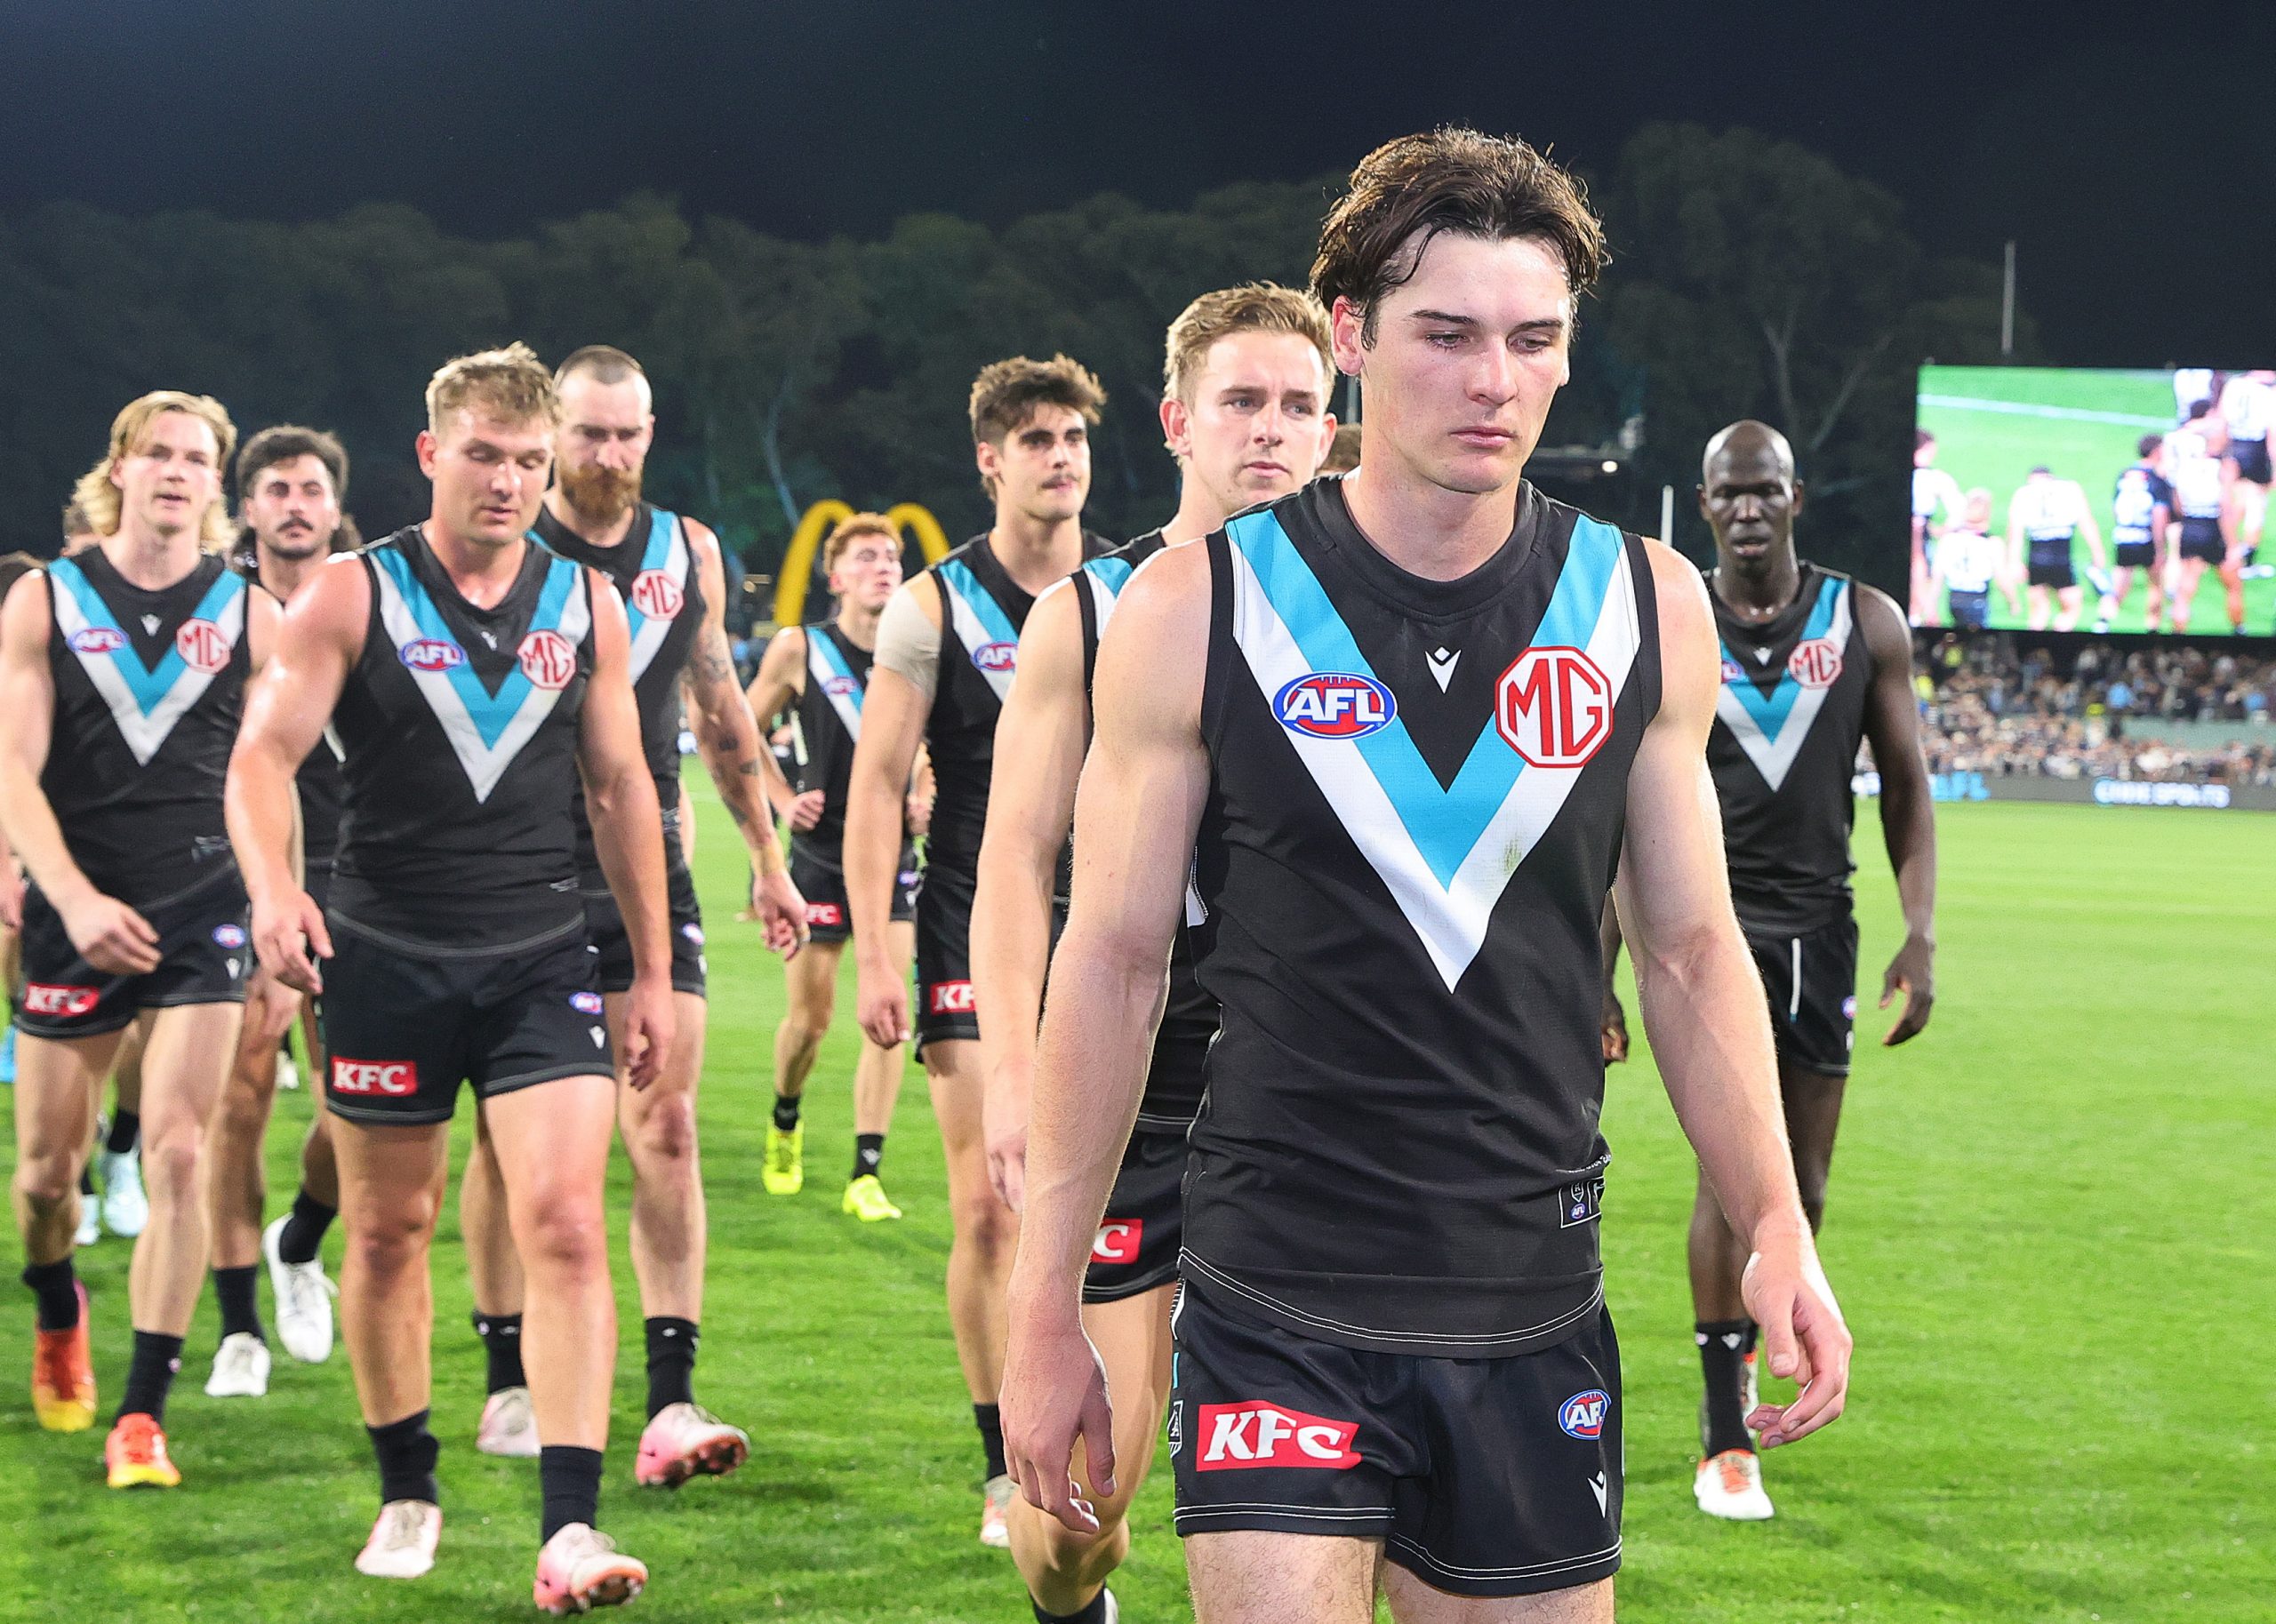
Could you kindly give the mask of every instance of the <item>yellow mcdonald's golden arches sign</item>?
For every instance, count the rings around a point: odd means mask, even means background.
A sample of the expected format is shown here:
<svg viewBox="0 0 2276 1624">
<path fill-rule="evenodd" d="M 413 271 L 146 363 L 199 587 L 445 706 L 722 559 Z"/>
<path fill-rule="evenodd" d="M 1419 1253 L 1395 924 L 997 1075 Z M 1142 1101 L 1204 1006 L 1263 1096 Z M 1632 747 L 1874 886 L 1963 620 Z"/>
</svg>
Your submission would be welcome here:
<svg viewBox="0 0 2276 1624">
<path fill-rule="evenodd" d="M 777 581 L 773 617 L 777 627 L 802 624 L 805 599 L 821 540 L 834 527 L 856 511 L 843 500 L 829 499 L 816 503 L 805 513 L 787 549 Z M 903 537 L 912 532 L 927 563 L 936 563 L 950 550 L 944 532 L 929 510 L 916 503 L 902 503 L 889 509 L 886 516 Z"/>
</svg>

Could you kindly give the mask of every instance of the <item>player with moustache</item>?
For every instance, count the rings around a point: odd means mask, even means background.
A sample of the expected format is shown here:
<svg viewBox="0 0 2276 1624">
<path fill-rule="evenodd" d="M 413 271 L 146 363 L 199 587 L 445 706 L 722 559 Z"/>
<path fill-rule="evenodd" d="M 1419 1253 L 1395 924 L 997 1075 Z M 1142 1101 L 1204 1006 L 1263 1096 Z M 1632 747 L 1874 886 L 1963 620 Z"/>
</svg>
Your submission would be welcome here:
<svg viewBox="0 0 2276 1624">
<path fill-rule="evenodd" d="M 1883 1045 L 1903 1044 L 1925 1029 L 1934 1004 L 1935 841 L 1931 788 L 1919 741 L 1910 634 L 1897 604 L 1882 592 L 1797 556 L 1793 532 L 1806 497 L 1785 436 L 1762 422 L 1740 420 L 1707 444 L 1697 500 L 1716 541 L 1717 564 L 1707 578 L 1722 654 L 1722 678 L 1708 744 L 1735 912 L 1764 988 L 1777 1058 L 1779 1091 L 1802 1206 L 1815 1234 L 1823 1220 L 1835 1138 L 1851 1065 L 1858 946 L 1852 892 L 1853 779 L 1861 740 L 1872 747 L 1883 836 L 1906 924 L 1905 936 L 1884 972 L 1879 1006 L 1905 1002 Z M 1703 1171 L 1695 1192 L 1687 1249 L 1704 1389 L 1695 1500 L 1708 1516 L 1757 1521 L 1774 1516 L 1745 1419 L 1756 1406 L 1758 1329 L 1742 1292 L 1748 1240 L 1730 1224 Z M 1619 920 L 1607 909 L 1605 921 L 1607 1058 L 1626 1058 L 1625 1020 L 1611 980 L 1620 946 Z"/>
<path fill-rule="evenodd" d="M 1091 732 L 1092 685 L 1100 639 L 1131 572 L 1165 548 L 1200 540 L 1236 513 L 1289 494 L 1311 478 L 1337 432 L 1327 405 L 1334 373 L 1326 315 L 1307 294 L 1265 283 L 1202 294 L 1168 328 L 1160 424 L 1182 476 L 1180 507 L 1166 524 L 1093 561 L 1039 597 L 1021 634 L 1018 676 L 998 723 L 973 928 L 975 1000 L 990 1013 L 981 1037 L 988 1079 L 986 1131 L 990 1175 L 1008 1206 L 1022 1208 L 1030 1090 L 1061 858 L 1070 833 L 1078 776 Z M 1174 947 L 1168 1001 L 1155 1036 L 1145 1089 L 1086 1275 L 1083 1317 L 1113 1391 L 1123 1397 L 1116 1493 L 1085 1488 L 1101 1524 L 1097 1534 L 1078 1534 L 1021 1500 L 1011 1508 L 1012 1546 L 1038 1620 L 1103 1624 L 1116 1605 L 1105 1581 L 1128 1551 L 1127 1508 L 1143 1479 L 1167 1400 L 1171 1364 L 1169 1318 L 1175 1278 L 1186 1138 L 1200 1103 L 1202 1061 L 1217 1028 L 1216 1008 L 1197 982 L 1184 932 Z"/>
<path fill-rule="evenodd" d="M 533 1599 L 555 1614 L 623 1602 L 640 1592 L 647 1572 L 595 1530 L 616 1344 L 603 1196 L 619 1086 L 580 893 L 573 808 L 581 784 L 598 856 L 625 920 L 636 968 L 621 1028 L 630 1087 L 653 1087 L 668 1066 L 674 1029 L 662 820 L 641 740 L 624 608 L 605 577 L 528 540 L 550 472 L 560 405 L 551 374 L 520 344 L 453 360 L 430 380 L 418 460 L 433 484 L 430 516 L 317 572 L 288 609 L 276 659 L 252 693 L 228 781 L 229 833 L 246 872 L 260 957 L 320 1003 L 347 1240 L 339 1317 L 379 1470 L 381 1509 L 356 1565 L 369 1576 L 413 1580 L 432 1568 L 441 1529 L 437 1443 L 429 1426 L 432 1302 L 428 1252 L 445 1186 L 448 1130 L 461 1084 L 471 1084 L 505 1182 L 508 1219 L 530 1285 L 525 1357 L 540 1437 L 541 1523 Z M 344 823 L 329 908 L 320 911 L 291 871 L 293 777 L 329 724 L 343 745 Z"/>
<path fill-rule="evenodd" d="M 1543 498 L 1522 476 L 1568 362 L 1577 303 L 1604 263 L 1603 235 L 1570 178 L 1521 142 L 1447 129 L 1392 142 L 1366 158 L 1325 226 L 1312 289 L 1330 310 L 1337 363 L 1366 389 L 1360 469 L 1238 517 L 1200 546 L 1165 550 L 1126 587 L 1100 651 L 1094 740 L 1078 793 L 1074 912 L 1054 958 L 1039 1048 L 1005 1388 L 1006 1442 L 1023 1492 L 1076 1532 L 1097 1526 L 1070 1472 L 1077 1442 L 1101 1490 L 1114 1492 L 1113 1404 L 1080 1317 L 1081 1278 L 1143 1086 L 1145 1046 L 1190 875 L 1210 925 L 1200 979 L 1223 1009 L 1188 1164 L 1170 1437 L 1181 1530 L 1201 1624 L 1366 1624 L 1380 1587 L 1401 1621 L 1609 1620 L 1620 1546 L 1622 1400 L 1596 1244 L 1604 1172 L 1597 926 L 1615 872 L 1645 971 L 1645 1014 L 1679 1117 L 1751 1247 L 1746 1296 L 1799 1399 L 1756 1412 L 1772 1442 L 1804 1437 L 1840 1412 L 1850 1341 L 1815 1258 L 1783 1137 L 1760 988 L 1730 908 L 1704 752 L 1716 691 L 1715 629 L 1698 573 L 1674 553 Z"/>
</svg>

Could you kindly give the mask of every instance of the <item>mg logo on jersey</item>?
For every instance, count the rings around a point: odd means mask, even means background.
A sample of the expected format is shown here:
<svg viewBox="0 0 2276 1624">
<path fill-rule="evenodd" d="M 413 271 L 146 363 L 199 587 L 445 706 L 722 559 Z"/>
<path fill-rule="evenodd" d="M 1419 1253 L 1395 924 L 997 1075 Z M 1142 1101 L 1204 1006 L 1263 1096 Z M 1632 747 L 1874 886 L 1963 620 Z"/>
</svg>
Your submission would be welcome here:
<svg viewBox="0 0 2276 1624">
<path fill-rule="evenodd" d="M 194 618 L 184 622 L 175 634 L 174 647 L 185 663 L 194 670 L 209 675 L 221 671 L 228 664 L 231 651 L 230 642 L 218 626 L 211 620 Z"/>
<path fill-rule="evenodd" d="M 1583 651 L 1571 647 L 1529 648 L 1502 675 L 1497 687 L 1495 718 L 1498 732 L 1528 764 L 1540 767 L 1578 768 L 1591 759 L 1611 733 L 1615 699 L 1607 676 Z"/>
<path fill-rule="evenodd" d="M 1610 1401 L 1610 1396 L 1601 1388 L 1591 1388 L 1571 1396 L 1559 1407 L 1558 1422 L 1561 1430 L 1576 1439 L 1591 1440 L 1600 1437 Z"/>
<path fill-rule="evenodd" d="M 1829 687 L 1839 678 L 1843 664 L 1840 650 L 1831 639 L 1821 638 L 1806 641 L 1797 645 L 1787 661 L 1787 670 L 1804 688 L 1821 689 Z"/>
<path fill-rule="evenodd" d="M 78 653 L 92 656 L 112 653 L 126 645 L 127 640 L 124 633 L 111 626 L 89 626 L 74 634 L 68 639 L 68 646 Z"/>
<path fill-rule="evenodd" d="M 443 639 L 421 638 L 402 644 L 398 651 L 399 660 L 408 668 L 424 673 L 445 672 L 465 662 L 466 656 L 462 648 L 453 642 Z"/>
<path fill-rule="evenodd" d="M 1359 1465 L 1361 1457 L 1350 1449 L 1358 1423 L 1329 1420 L 1260 1402 L 1201 1405 L 1198 1413 L 1198 1433 L 1203 1447 L 1195 1467 L 1199 1470 L 1287 1468 L 1340 1469 Z"/>
<path fill-rule="evenodd" d="M 28 983 L 24 992 L 24 1006 L 28 1013 L 72 1018 L 86 1015 L 94 1009 L 99 1000 L 98 989 L 92 988 L 56 984 Z"/>
<path fill-rule="evenodd" d="M 670 620 L 678 614 L 685 603 L 685 595 L 679 584 L 662 570 L 648 570 L 641 572 L 633 582 L 630 596 L 633 604 L 645 618 Z"/>
<path fill-rule="evenodd" d="M 332 1092 L 341 1094 L 404 1097 L 415 1093 L 418 1085 L 415 1063 L 405 1061 L 365 1061 L 336 1057 L 332 1061 Z"/>
<path fill-rule="evenodd" d="M 975 1006 L 972 985 L 968 980 L 934 983 L 930 989 L 929 1000 L 930 1011 L 935 1014 L 966 1014 L 974 1012 Z"/>
<path fill-rule="evenodd" d="M 545 629 L 530 632 L 521 640 L 517 652 L 521 671 L 536 688 L 555 692 L 565 688 L 576 675 L 576 652 L 567 639 L 554 630 Z"/>
<path fill-rule="evenodd" d="M 974 665 L 983 672 L 997 673 L 1014 670 L 1016 661 L 1016 644 L 1009 642 L 990 642 L 973 651 L 971 656 Z"/>
<path fill-rule="evenodd" d="M 1140 1257 L 1142 1220 L 1107 1220 L 1099 1226 L 1092 1250 L 1092 1261 L 1110 1265 L 1128 1265 L 1135 1263 Z"/>
<path fill-rule="evenodd" d="M 841 905 L 824 901 L 811 901 L 806 904 L 805 917 L 809 927 L 839 927 L 845 924 L 845 910 Z"/>
<path fill-rule="evenodd" d="M 1357 739 L 1371 734 L 1388 725 L 1398 713 L 1397 700 L 1389 689 L 1368 676 L 1350 673 L 1310 673 L 1286 684 L 1274 698 L 1274 710 L 1283 726 L 1311 737 L 1338 740 Z"/>
</svg>

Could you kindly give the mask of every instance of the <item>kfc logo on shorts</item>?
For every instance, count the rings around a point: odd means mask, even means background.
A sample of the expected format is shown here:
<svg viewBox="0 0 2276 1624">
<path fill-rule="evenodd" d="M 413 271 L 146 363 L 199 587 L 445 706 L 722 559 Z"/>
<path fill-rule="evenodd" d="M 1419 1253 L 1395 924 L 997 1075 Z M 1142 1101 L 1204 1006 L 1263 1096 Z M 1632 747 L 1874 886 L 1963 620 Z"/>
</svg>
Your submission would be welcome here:
<svg viewBox="0 0 2276 1624">
<path fill-rule="evenodd" d="M 933 1014 L 969 1014 L 974 1012 L 975 1007 L 972 984 L 968 980 L 934 983 L 930 988 L 929 1006 Z"/>
<path fill-rule="evenodd" d="M 226 949 L 233 950 L 244 948 L 248 939 L 244 929 L 233 923 L 225 923 L 215 927 L 212 932 L 212 939 L 215 944 Z"/>
<path fill-rule="evenodd" d="M 685 603 L 685 596 L 681 586 L 662 570 L 648 570 L 641 572 L 633 582 L 630 596 L 633 606 L 646 619 L 670 620 L 678 614 Z"/>
<path fill-rule="evenodd" d="M 559 633 L 547 628 L 526 634 L 517 647 L 517 658 L 522 673 L 535 686 L 545 691 L 558 691 L 566 687 L 576 675 L 576 656 L 573 645 Z"/>
<path fill-rule="evenodd" d="M 421 638 L 399 645 L 398 657 L 403 664 L 413 670 L 429 674 L 445 672 L 464 663 L 466 656 L 462 648 L 455 643 L 445 639 Z"/>
<path fill-rule="evenodd" d="M 1829 687 L 1838 679 L 1843 666 L 1840 649 L 1832 640 L 1821 638 L 1803 642 L 1794 649 L 1787 662 L 1788 672 L 1803 688 L 1822 689 Z"/>
<path fill-rule="evenodd" d="M 1558 1414 L 1558 1423 L 1561 1430 L 1575 1439 L 1594 1440 L 1600 1436 L 1611 1399 L 1602 1388 L 1591 1388 L 1572 1396 L 1560 1405 Z"/>
<path fill-rule="evenodd" d="M 1204 1404 L 1198 1411 L 1198 1436 L 1203 1446 L 1195 1468 L 1202 1471 L 1269 1468 L 1346 1468 L 1360 1464 L 1361 1457 L 1350 1448 L 1357 1428 L 1357 1422 L 1333 1420 L 1263 1403 L 1251 1402 L 1229 1404 Z"/>
<path fill-rule="evenodd" d="M 1274 698 L 1275 715 L 1285 727 L 1311 738 L 1356 740 L 1388 726 L 1398 714 L 1397 700 L 1388 688 L 1373 678 L 1354 673 L 1310 673 L 1284 685 Z"/>
<path fill-rule="evenodd" d="M 810 927 L 838 928 L 845 924 L 845 911 L 842 906 L 832 902 L 811 901 L 806 904 L 806 922 Z"/>
<path fill-rule="evenodd" d="M 1537 767 L 1578 769 L 1594 756 L 1612 732 L 1615 698 L 1609 680 L 1600 668 L 1581 649 L 1567 646 L 1527 649 L 1503 675 L 1496 688 L 1495 722 L 1503 737 L 1527 764 Z"/>
<path fill-rule="evenodd" d="M 126 645 L 127 640 L 124 633 L 116 628 L 105 626 L 90 626 L 74 634 L 68 639 L 68 644 L 75 652 L 84 655 L 97 656 L 114 652 Z"/>
<path fill-rule="evenodd" d="M 601 995 L 589 990 L 581 990 L 570 995 L 568 1002 L 573 1010 L 589 1016 L 598 1015 L 604 1012 L 605 1002 Z"/>
<path fill-rule="evenodd" d="M 1099 1226 L 1090 1256 L 1094 1263 L 1121 1266 L 1134 1264 L 1139 1260 L 1143 1225 L 1142 1220 L 1118 1220 L 1108 1219 Z"/>
<path fill-rule="evenodd" d="M 184 622 L 176 634 L 174 641 L 175 651 L 191 669 L 209 675 L 220 672 L 228 665 L 232 648 L 230 640 L 213 621 L 194 618 Z"/>
<path fill-rule="evenodd" d="M 347 1095 L 377 1095 L 399 1098 L 415 1094 L 418 1086 L 416 1064 L 409 1061 L 370 1061 L 335 1057 L 332 1062 L 331 1089 L 333 1093 Z"/>
<path fill-rule="evenodd" d="M 99 1000 L 98 988 L 57 984 L 28 983 L 24 992 L 24 1009 L 29 1014 L 76 1018 L 92 1012 Z"/>
<path fill-rule="evenodd" d="M 971 658 L 975 667 L 983 672 L 993 674 L 1014 671 L 1016 662 L 1016 644 L 1012 642 L 991 642 L 972 651 Z"/>
</svg>

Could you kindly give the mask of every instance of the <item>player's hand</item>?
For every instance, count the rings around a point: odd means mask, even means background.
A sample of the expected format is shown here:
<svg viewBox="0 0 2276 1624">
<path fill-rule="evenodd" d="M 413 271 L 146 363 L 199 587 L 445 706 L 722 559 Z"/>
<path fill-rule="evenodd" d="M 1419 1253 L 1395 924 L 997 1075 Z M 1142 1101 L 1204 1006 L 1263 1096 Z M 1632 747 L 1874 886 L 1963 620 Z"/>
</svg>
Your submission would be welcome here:
<svg viewBox="0 0 2276 1624">
<path fill-rule="evenodd" d="M 623 1015 L 622 1053 L 618 1057 L 629 1086 L 637 1092 L 645 1091 L 661 1076 L 676 1036 L 677 1015 L 669 978 L 663 975 L 637 976 L 628 993 Z"/>
<path fill-rule="evenodd" d="M 789 804 L 787 820 L 795 830 L 805 831 L 813 829 L 819 821 L 825 808 L 826 796 L 821 789 L 804 791 L 794 796 Z"/>
<path fill-rule="evenodd" d="M 926 836 L 929 831 L 929 825 L 934 808 L 934 799 L 929 796 L 911 795 L 905 801 L 904 813 L 907 830 L 912 837 Z"/>
<path fill-rule="evenodd" d="M 158 934 L 140 914 L 119 900 L 90 890 L 84 900 L 58 910 L 73 946 L 82 958 L 96 969 L 113 975 L 136 975 L 156 971 L 160 963 Z"/>
<path fill-rule="evenodd" d="M 320 996 L 324 990 L 318 960 L 333 956 L 333 948 L 323 913 L 305 890 L 296 889 L 266 908 L 256 902 L 252 914 L 253 948 L 258 963 L 285 986 L 312 996 Z"/>
<path fill-rule="evenodd" d="M 1112 1496 L 1116 1487 L 1111 1405 L 1102 1362 L 1072 1312 L 1055 1316 L 1047 1326 L 1014 1308 L 1010 1327 L 999 1404 L 1008 1471 L 1030 1503 L 1079 1535 L 1096 1534 L 1100 1520 L 1072 1475 L 1073 1448 L 1079 1438 L 1091 1480 L 1098 1493 Z"/>
<path fill-rule="evenodd" d="M 1608 1064 L 1624 1062 L 1629 1057 L 1630 1044 L 1623 1004 L 1608 984 L 1604 991 L 1600 1016 L 1600 1037 L 1603 1060 Z"/>
<path fill-rule="evenodd" d="M 0 861 L 0 924 L 10 930 L 20 932 L 23 924 L 23 901 L 26 891 L 26 884 L 21 875 L 16 871 L 12 863 Z"/>
<path fill-rule="evenodd" d="M 786 871 L 768 875 L 755 874 L 751 891 L 751 918 L 761 924 L 768 948 L 787 961 L 795 956 L 808 940 L 805 901 Z"/>
<path fill-rule="evenodd" d="M 1879 1008 L 1887 1009 L 1900 991 L 1906 995 L 1903 1011 L 1882 1040 L 1884 1046 L 1896 1046 L 1917 1036 L 1927 1024 L 1934 1003 L 1933 941 L 1910 934 L 1887 968 Z"/>
<path fill-rule="evenodd" d="M 905 978 L 864 962 L 857 964 L 857 1020 L 866 1036 L 881 1048 L 889 1048 L 910 1041 L 909 996 Z"/>
<path fill-rule="evenodd" d="M 1799 1213 L 1757 1238 L 1757 1250 L 1750 1256 L 1742 1276 L 1742 1296 L 1750 1315 L 1762 1328 L 1770 1373 L 1799 1383 L 1800 1390 L 1789 1404 L 1758 1404 L 1746 1423 L 1760 1433 L 1764 1448 L 1773 1448 L 1810 1435 L 1839 1417 L 1847 1403 L 1853 1342 Z"/>
<path fill-rule="evenodd" d="M 1030 1068 L 1025 1057 L 1006 1060 L 989 1071 L 983 1098 L 983 1140 L 990 1179 L 1000 1198 L 1016 1213 L 1023 1210 L 1024 1171 L 1030 1104 Z"/>
</svg>

